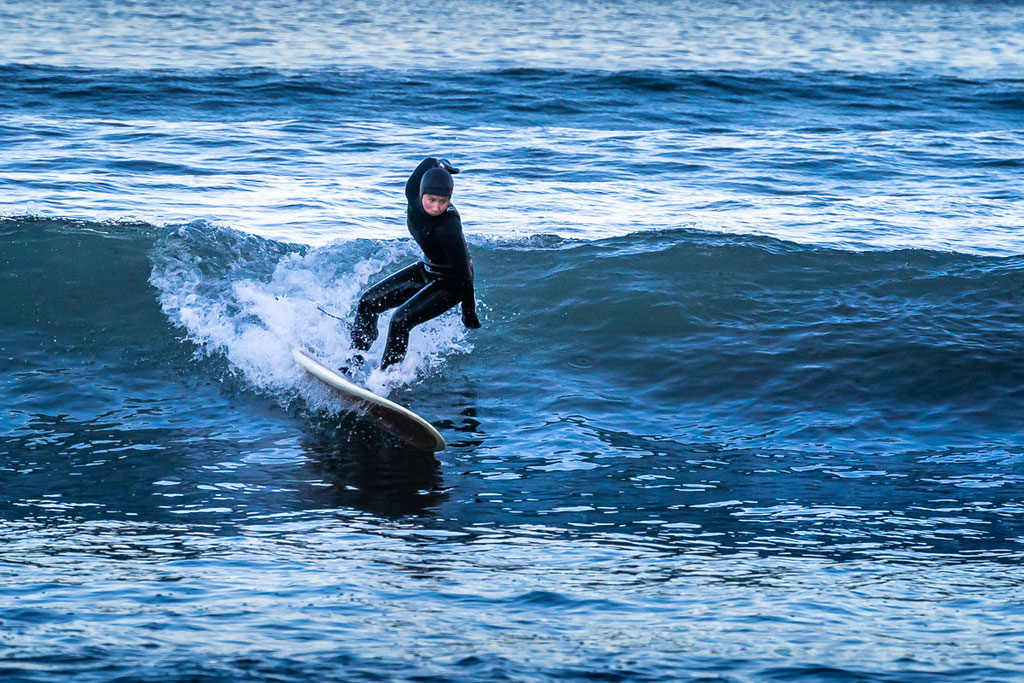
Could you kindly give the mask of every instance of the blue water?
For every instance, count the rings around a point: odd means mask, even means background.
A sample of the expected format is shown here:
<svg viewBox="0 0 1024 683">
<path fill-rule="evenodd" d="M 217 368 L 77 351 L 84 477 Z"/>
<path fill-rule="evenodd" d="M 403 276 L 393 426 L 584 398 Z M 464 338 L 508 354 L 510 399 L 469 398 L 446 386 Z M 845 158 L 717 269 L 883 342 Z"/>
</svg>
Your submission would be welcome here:
<svg viewBox="0 0 1024 683">
<path fill-rule="evenodd" d="M 1020 680 L 1024 674 L 1024 193 L 1024 16 L 1017 2 L 857 1 L 442 3 L 105 2 L 9 2 L 0 9 L 0 677 L 10 681 L 607 680 Z M 386 372 L 363 367 L 357 379 L 431 419 L 450 445 L 435 458 L 404 445 L 348 412 L 292 364 L 287 349 L 299 343 L 338 363 L 349 353 L 348 322 L 361 289 L 418 256 L 404 228 L 402 184 L 424 155 L 445 155 L 462 168 L 455 194 L 474 258 L 484 328 L 467 332 L 453 313 L 415 330 L 406 362 Z"/>
</svg>

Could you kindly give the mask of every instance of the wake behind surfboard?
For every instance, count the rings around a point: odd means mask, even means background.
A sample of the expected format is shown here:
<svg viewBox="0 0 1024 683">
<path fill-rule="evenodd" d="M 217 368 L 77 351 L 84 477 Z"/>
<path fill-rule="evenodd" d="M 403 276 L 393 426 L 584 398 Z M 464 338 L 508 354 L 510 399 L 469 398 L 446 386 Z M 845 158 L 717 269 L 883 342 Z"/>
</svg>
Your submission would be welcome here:
<svg viewBox="0 0 1024 683">
<path fill-rule="evenodd" d="M 292 354 L 297 363 L 310 374 L 334 389 L 341 400 L 347 405 L 370 419 L 388 432 L 409 444 L 427 451 L 439 451 L 445 448 L 446 444 L 441 434 L 428 422 L 410 410 L 354 384 L 324 365 L 302 348 L 294 347 Z"/>
</svg>

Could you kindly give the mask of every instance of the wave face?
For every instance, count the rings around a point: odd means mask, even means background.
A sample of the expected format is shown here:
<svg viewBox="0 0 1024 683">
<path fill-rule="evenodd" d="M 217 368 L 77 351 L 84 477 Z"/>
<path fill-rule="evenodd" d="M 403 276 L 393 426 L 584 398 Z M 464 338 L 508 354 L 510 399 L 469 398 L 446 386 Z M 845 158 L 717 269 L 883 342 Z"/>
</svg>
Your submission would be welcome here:
<svg viewBox="0 0 1024 683">
<path fill-rule="evenodd" d="M 381 393 L 421 382 L 442 397 L 454 371 L 477 387 L 502 387 L 501 399 L 519 405 L 523 415 L 574 416 L 631 433 L 689 440 L 708 437 L 731 446 L 752 438 L 783 448 L 833 448 L 837 430 L 852 450 L 896 453 L 941 447 L 1018 448 L 1024 365 L 1020 357 L 1023 263 L 1020 257 L 982 257 L 916 250 L 856 253 L 797 245 L 763 238 L 678 230 L 590 241 L 543 237 L 473 243 L 487 325 L 483 333 L 467 335 L 454 312 L 417 330 L 407 362 L 390 374 L 377 372 L 359 377 Z M 4 225 L 7 349 L 12 362 L 85 367 L 137 381 L 155 381 L 160 372 L 236 375 L 251 390 L 287 406 L 293 398 L 317 401 L 287 351 L 299 343 L 340 364 L 349 352 L 347 329 L 360 290 L 416 257 L 412 241 L 340 241 L 318 248 L 288 244 L 201 223 L 171 228 L 126 224 L 95 224 L 39 219 L 6 219 Z M 226 360 L 226 370 L 209 360 L 194 366 L 194 356 Z"/>
</svg>

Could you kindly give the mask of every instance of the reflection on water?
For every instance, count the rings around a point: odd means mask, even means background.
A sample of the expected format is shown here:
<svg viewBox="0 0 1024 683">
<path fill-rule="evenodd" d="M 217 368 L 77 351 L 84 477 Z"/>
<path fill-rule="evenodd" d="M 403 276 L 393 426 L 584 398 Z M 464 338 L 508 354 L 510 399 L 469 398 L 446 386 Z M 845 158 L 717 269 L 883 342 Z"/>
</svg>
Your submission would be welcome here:
<svg viewBox="0 0 1024 683">
<path fill-rule="evenodd" d="M 447 497 L 442 481 L 440 465 L 431 453 L 405 444 L 372 425 L 350 416 L 339 420 L 328 420 L 311 425 L 301 445 L 308 458 L 304 468 L 317 478 L 324 495 L 311 502 L 316 508 L 354 507 L 385 518 L 425 514 Z"/>
</svg>

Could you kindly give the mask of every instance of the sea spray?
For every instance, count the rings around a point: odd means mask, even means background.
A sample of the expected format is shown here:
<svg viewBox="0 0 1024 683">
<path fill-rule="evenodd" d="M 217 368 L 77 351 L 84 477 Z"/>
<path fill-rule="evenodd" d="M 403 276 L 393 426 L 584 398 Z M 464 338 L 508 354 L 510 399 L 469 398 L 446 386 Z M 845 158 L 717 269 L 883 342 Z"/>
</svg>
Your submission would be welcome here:
<svg viewBox="0 0 1024 683">
<path fill-rule="evenodd" d="M 338 409 L 339 405 L 319 383 L 309 381 L 291 359 L 290 348 L 302 345 L 329 364 L 342 365 L 353 353 L 346 322 L 350 324 L 359 295 L 373 278 L 382 277 L 414 256 L 409 242 L 338 241 L 317 249 L 277 243 L 219 227 L 196 224 L 173 229 L 156 243 L 152 253 L 154 267 L 150 282 L 160 291 L 159 300 L 168 317 L 187 331 L 188 336 L 207 354 L 220 353 L 255 389 L 286 397 L 297 391 L 312 407 Z M 356 365 L 352 380 L 365 383 L 371 390 L 385 394 L 398 385 L 407 384 L 454 351 L 467 350 L 460 326 L 452 324 L 456 316 L 450 315 L 416 330 L 405 362 L 383 372 Z M 380 338 L 366 356 L 379 357 L 386 336 L 389 315 L 380 320 Z"/>
</svg>

